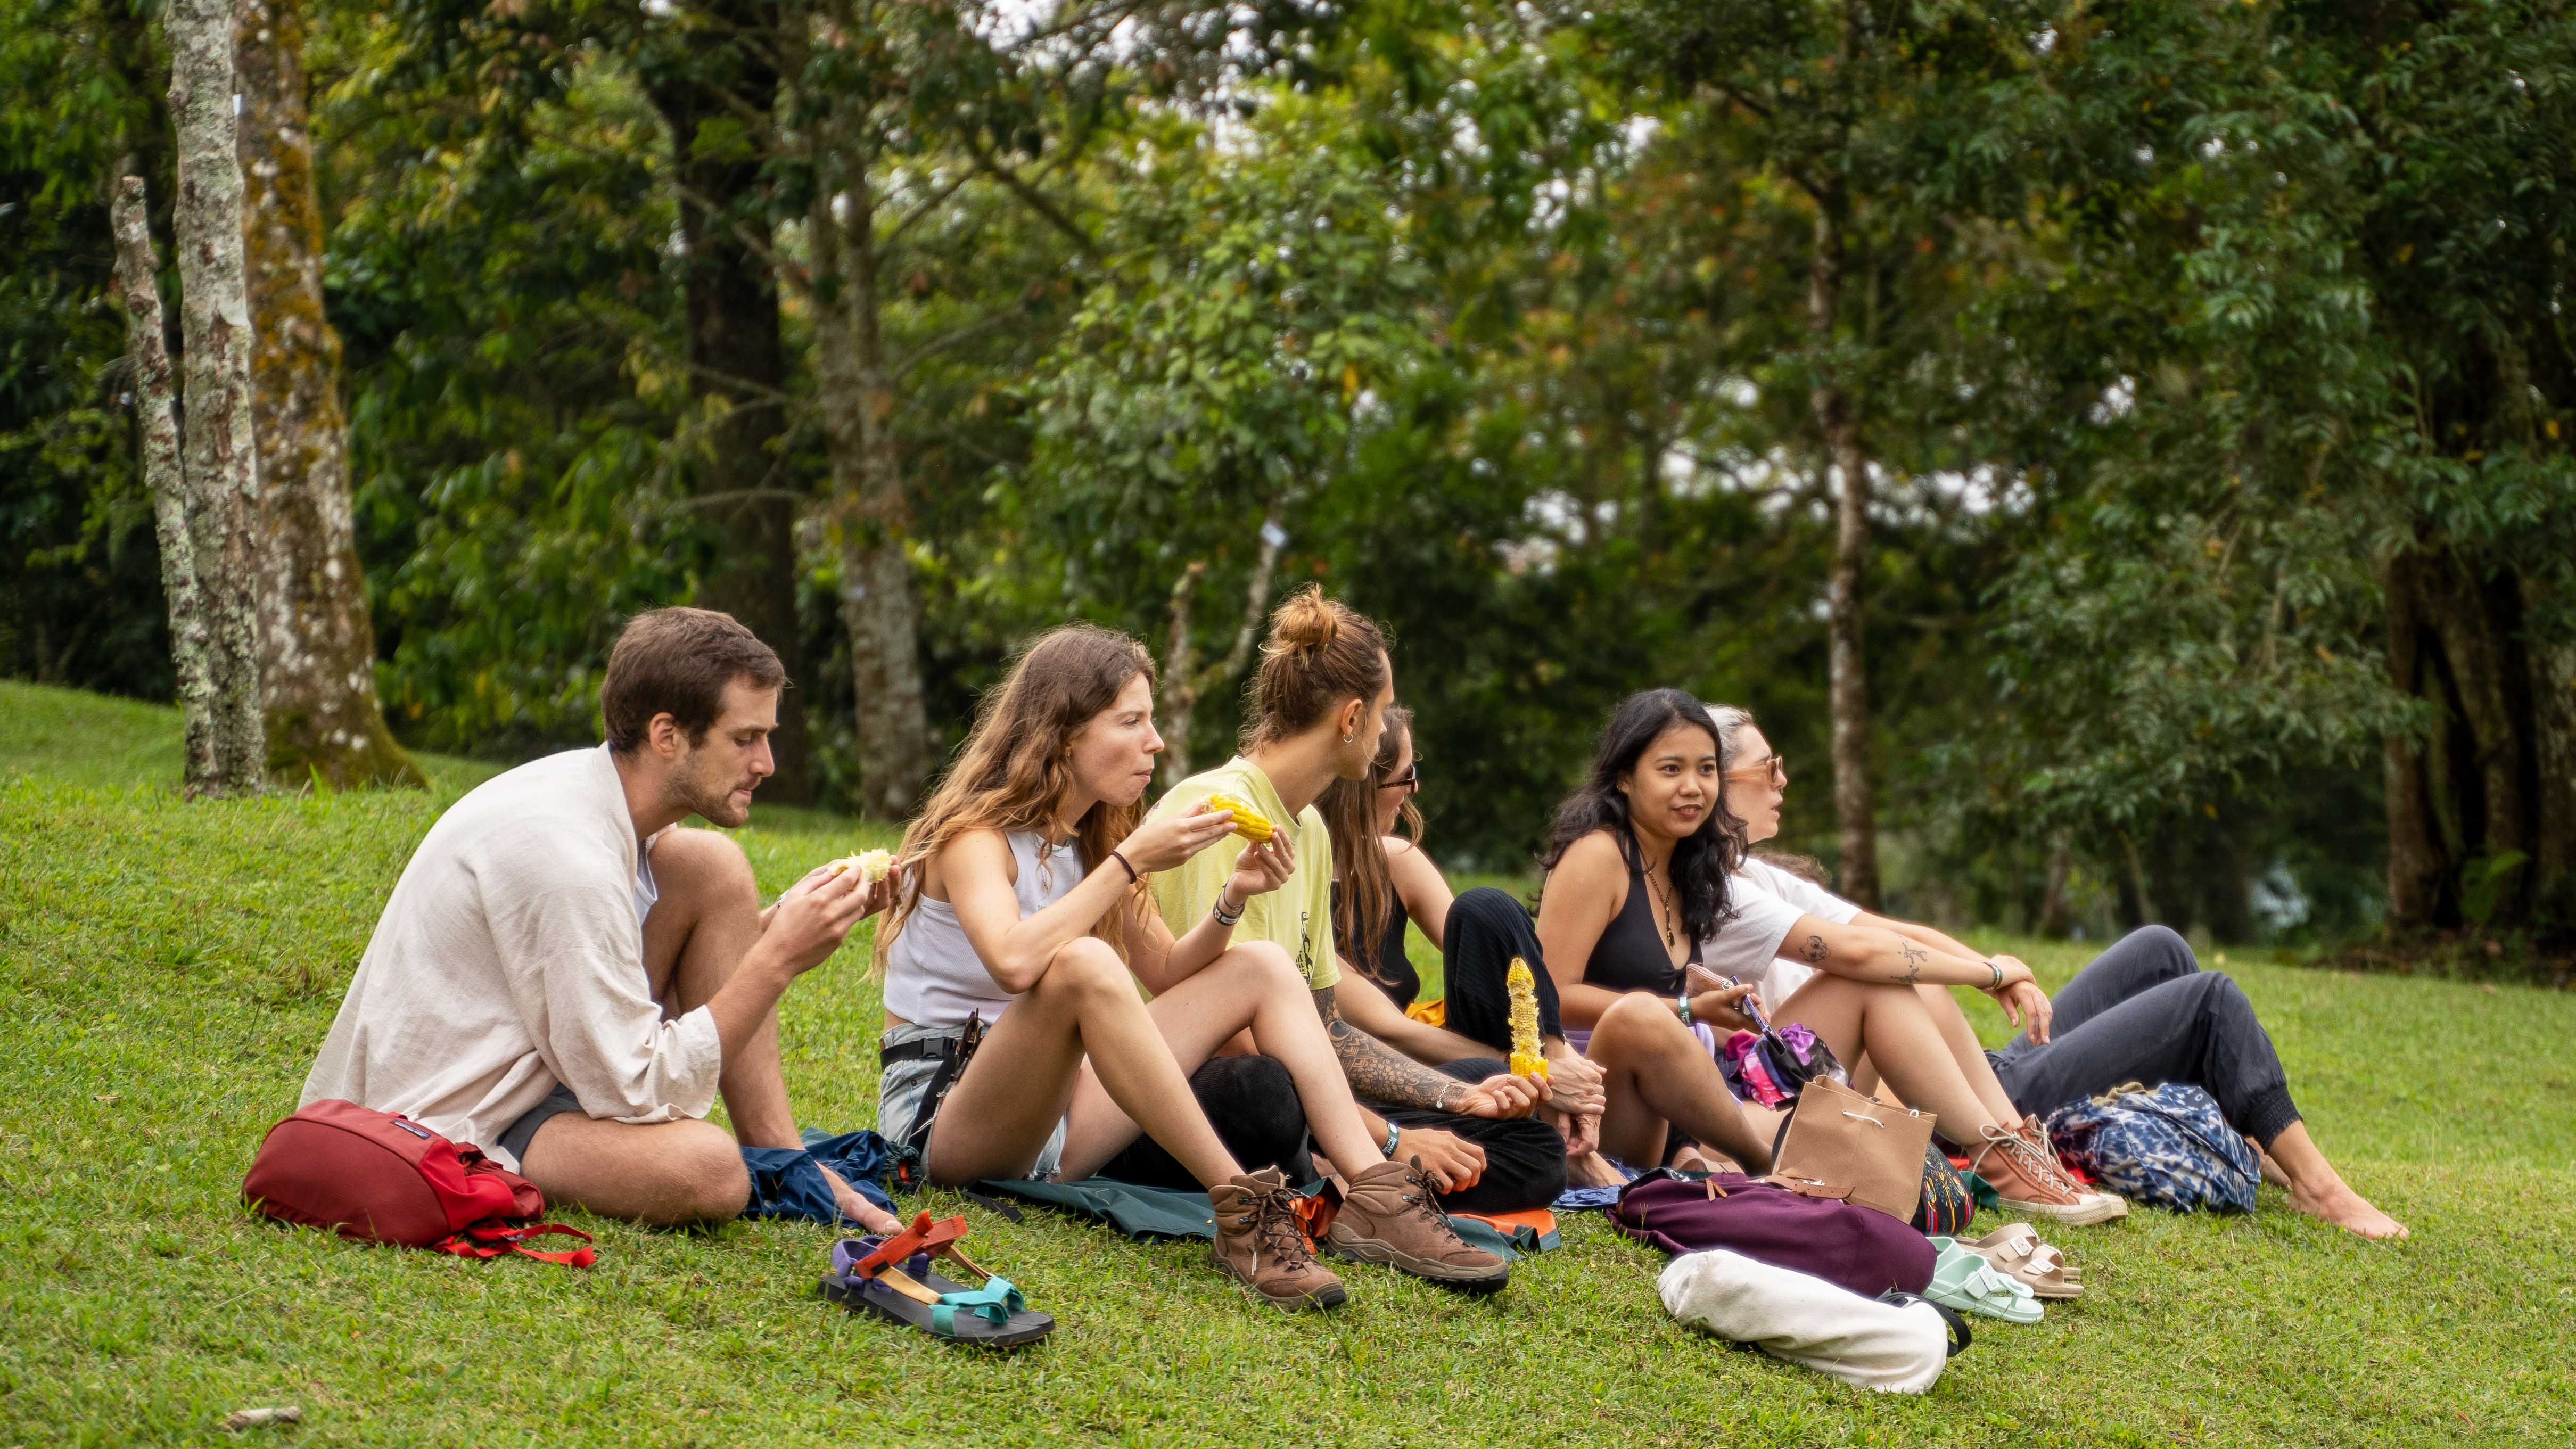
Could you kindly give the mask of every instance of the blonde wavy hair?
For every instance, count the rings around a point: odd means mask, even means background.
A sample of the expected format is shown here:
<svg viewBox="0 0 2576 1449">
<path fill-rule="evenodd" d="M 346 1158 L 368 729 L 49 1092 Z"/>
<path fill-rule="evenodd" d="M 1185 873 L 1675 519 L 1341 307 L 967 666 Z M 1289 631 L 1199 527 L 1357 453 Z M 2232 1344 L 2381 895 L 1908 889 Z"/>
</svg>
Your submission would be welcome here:
<svg viewBox="0 0 2576 1449">
<path fill-rule="evenodd" d="M 918 907 L 927 862 L 965 831 L 1035 831 L 1051 842 L 1059 826 L 1054 814 L 1072 781 L 1069 765 L 1073 740 L 1091 720 L 1111 707 L 1131 679 L 1156 677 L 1145 646 L 1122 633 L 1082 623 L 1052 629 L 1031 642 L 981 702 L 975 723 L 947 773 L 908 826 L 897 853 L 898 893 L 874 939 L 873 972 L 882 979 L 893 943 Z M 1144 810 L 1142 799 L 1122 807 L 1096 801 L 1075 824 L 1073 848 L 1088 872 L 1138 825 Z M 1118 917 L 1144 894 L 1144 882 L 1138 880 L 1090 931 L 1125 955 Z"/>
</svg>

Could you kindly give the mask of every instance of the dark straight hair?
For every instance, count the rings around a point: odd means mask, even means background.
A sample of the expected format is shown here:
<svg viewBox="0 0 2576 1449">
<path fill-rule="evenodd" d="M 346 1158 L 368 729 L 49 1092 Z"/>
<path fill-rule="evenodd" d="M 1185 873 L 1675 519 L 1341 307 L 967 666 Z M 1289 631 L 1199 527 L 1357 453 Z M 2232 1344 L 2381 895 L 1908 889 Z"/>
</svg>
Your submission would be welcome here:
<svg viewBox="0 0 2576 1449">
<path fill-rule="evenodd" d="M 1665 688 L 1634 693 L 1619 706 L 1602 735 L 1586 781 L 1559 806 L 1541 866 L 1551 872 L 1575 842 L 1596 831 L 1609 830 L 1631 872 L 1642 868 L 1643 858 L 1619 779 L 1632 774 L 1655 739 L 1676 724 L 1703 729 L 1721 755 L 1724 742 L 1709 711 L 1687 691 Z M 1698 939 L 1708 939 L 1733 915 L 1727 879 L 1743 860 L 1745 826 L 1726 806 L 1722 773 L 1715 803 L 1697 829 L 1674 846 L 1670 869 L 1682 925 Z"/>
</svg>

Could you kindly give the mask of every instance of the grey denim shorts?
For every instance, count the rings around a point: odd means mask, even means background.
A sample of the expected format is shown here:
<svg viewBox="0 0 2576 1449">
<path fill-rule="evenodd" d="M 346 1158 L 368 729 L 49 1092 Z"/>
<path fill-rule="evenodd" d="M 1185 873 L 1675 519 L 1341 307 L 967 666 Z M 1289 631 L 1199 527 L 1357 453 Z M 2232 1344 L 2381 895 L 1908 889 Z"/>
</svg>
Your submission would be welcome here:
<svg viewBox="0 0 2576 1449">
<path fill-rule="evenodd" d="M 883 1067 L 880 1084 L 879 1133 L 890 1142 L 901 1144 L 911 1135 L 941 1063 L 937 1058 L 916 1058 Z M 1060 1118 L 1026 1176 L 1033 1180 L 1053 1180 L 1057 1174 L 1066 1140 L 1066 1122 Z M 915 1042 L 961 1036 L 962 1029 L 909 1024 L 891 1029 L 881 1037 L 880 1050 Z M 927 1141 L 924 1145 L 924 1172 L 929 1171 Z"/>
</svg>

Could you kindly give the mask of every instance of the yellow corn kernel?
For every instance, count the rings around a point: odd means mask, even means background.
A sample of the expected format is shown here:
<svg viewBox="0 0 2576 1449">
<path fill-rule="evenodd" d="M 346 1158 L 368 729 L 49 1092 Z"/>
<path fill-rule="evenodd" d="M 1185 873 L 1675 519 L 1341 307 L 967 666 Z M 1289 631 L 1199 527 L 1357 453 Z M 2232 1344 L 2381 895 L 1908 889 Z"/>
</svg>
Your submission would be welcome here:
<svg viewBox="0 0 2576 1449">
<path fill-rule="evenodd" d="M 1206 802 L 1210 810 L 1233 812 L 1233 832 L 1249 842 L 1258 844 L 1270 840 L 1277 830 L 1274 824 L 1239 798 L 1221 792 L 1211 794 Z"/>
<path fill-rule="evenodd" d="M 1547 1075 L 1547 1065 L 1541 1049 L 1534 975 L 1524 959 L 1515 956 L 1507 972 L 1506 982 L 1510 1005 L 1511 1050 L 1509 1068 L 1514 1075 L 1524 1076 L 1535 1073 L 1544 1079 Z"/>
</svg>

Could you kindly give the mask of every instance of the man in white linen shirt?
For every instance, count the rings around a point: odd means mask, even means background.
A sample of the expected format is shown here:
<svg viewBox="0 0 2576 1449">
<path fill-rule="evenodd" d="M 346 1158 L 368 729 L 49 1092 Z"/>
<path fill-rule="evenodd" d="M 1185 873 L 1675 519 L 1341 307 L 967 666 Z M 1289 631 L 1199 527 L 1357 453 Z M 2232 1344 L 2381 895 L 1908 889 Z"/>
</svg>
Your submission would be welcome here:
<svg viewBox="0 0 2576 1449">
<path fill-rule="evenodd" d="M 816 870 L 764 912 L 751 866 L 731 837 L 678 824 L 693 813 L 728 829 L 746 823 L 754 790 L 774 770 L 769 745 L 786 676 L 774 652 L 727 614 L 670 607 L 632 619 L 613 648 L 600 695 L 607 744 L 538 759 L 484 783 L 450 808 L 423 839 L 396 885 L 303 1090 L 304 1103 L 333 1097 L 405 1115 L 521 1171 L 553 1201 L 659 1225 L 730 1218 L 743 1210 L 751 1185 L 737 1146 L 799 1146 L 780 1065 L 776 1006 L 791 981 L 831 956 L 858 920 L 883 905 L 888 887 Z M 893 1221 L 831 1177 L 843 1213 L 882 1231 Z M 734 1133 L 705 1119 L 721 1090 Z"/>
</svg>

